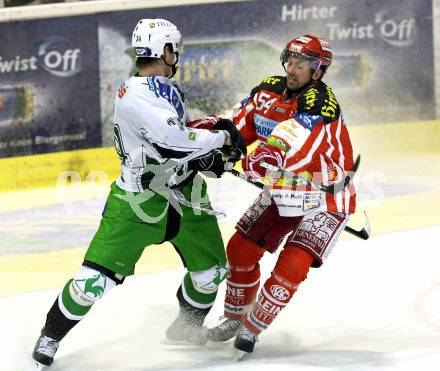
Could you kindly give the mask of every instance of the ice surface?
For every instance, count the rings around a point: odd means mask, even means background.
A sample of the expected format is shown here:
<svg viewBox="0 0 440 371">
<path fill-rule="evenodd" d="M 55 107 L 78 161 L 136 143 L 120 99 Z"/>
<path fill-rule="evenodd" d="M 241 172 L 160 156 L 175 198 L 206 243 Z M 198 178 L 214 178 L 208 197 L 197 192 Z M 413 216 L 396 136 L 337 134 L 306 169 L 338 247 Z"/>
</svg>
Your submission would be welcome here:
<svg viewBox="0 0 440 371">
<path fill-rule="evenodd" d="M 253 370 L 438 370 L 440 358 L 440 277 L 438 273 L 437 248 L 436 241 L 440 232 L 440 226 L 373 237 L 368 243 L 359 240 L 341 241 L 323 268 L 312 270 L 292 301 L 266 332 L 262 334 L 253 354 L 239 363 L 232 360 L 232 343 L 212 344 L 202 348 L 164 345 L 160 343 L 166 328 L 178 312 L 174 294 L 184 273 L 183 269 L 173 269 L 131 277 L 96 304 L 89 314 L 63 341 L 51 370 L 137 370 L 141 371 L 164 370 Z M 58 289 L 30 293 L 0 298 L 1 360 L 0 370 L 24 370 L 30 363 L 30 353 L 48 309 L 58 293 Z M 218 300 L 207 320 L 209 326 L 214 325 L 222 313 L 223 284 Z M 263 275 L 267 276 L 274 263 L 275 255 L 263 258 Z"/>
</svg>

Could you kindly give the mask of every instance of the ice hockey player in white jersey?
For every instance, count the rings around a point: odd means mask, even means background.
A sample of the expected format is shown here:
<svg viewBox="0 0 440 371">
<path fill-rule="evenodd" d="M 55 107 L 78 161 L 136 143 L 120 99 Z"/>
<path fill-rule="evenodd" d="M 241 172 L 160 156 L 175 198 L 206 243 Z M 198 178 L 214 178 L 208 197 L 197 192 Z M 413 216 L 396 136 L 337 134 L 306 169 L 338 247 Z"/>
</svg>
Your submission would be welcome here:
<svg viewBox="0 0 440 371">
<path fill-rule="evenodd" d="M 60 341 L 89 311 L 94 303 L 116 285 L 123 283 L 125 277 L 133 274 L 135 266 L 145 247 L 167 241 L 171 242 L 181 257 L 187 271 L 177 291 L 177 296 L 180 309 L 177 318 L 166 331 L 166 337 L 172 341 L 181 341 L 197 344 L 206 342 L 206 329 L 202 324 L 215 299 L 218 287 L 227 274 L 225 250 L 214 210 L 210 206 L 205 183 L 197 172 L 201 171 L 219 178 L 225 170 L 225 160 L 233 163 L 247 153 L 243 139 L 230 120 L 214 118 L 214 130 L 192 128 L 182 92 L 177 82 L 173 79 L 182 47 L 180 31 L 170 22 L 163 19 L 141 19 L 133 31 L 132 45 L 136 51 L 138 73 L 122 84 L 115 98 L 114 125 L 115 146 L 121 162 L 121 176 L 112 184 L 99 228 L 90 244 L 79 272 L 68 281 L 50 309 L 40 336 L 34 348 L 33 357 L 37 365 L 51 365 Z M 141 295 L 149 295 L 144 289 Z"/>
</svg>

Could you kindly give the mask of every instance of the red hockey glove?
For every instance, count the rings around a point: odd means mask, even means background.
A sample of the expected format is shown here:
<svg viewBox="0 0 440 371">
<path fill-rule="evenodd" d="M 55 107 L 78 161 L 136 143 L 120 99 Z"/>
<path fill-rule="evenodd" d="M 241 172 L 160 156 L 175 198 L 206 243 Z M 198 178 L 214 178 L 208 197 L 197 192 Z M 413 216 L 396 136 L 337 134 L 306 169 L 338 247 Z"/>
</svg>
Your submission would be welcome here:
<svg viewBox="0 0 440 371">
<path fill-rule="evenodd" d="M 193 128 L 202 129 L 206 129 L 211 130 L 218 121 L 220 121 L 220 118 L 213 115 L 191 121 L 187 124 L 188 127 Z"/>
<path fill-rule="evenodd" d="M 249 155 L 242 160 L 242 166 L 247 175 L 251 176 L 253 178 L 262 178 L 271 172 L 262 167 L 260 163 L 263 162 L 279 167 L 283 167 L 283 154 L 281 149 L 273 146 L 267 145 L 260 145 Z"/>
</svg>

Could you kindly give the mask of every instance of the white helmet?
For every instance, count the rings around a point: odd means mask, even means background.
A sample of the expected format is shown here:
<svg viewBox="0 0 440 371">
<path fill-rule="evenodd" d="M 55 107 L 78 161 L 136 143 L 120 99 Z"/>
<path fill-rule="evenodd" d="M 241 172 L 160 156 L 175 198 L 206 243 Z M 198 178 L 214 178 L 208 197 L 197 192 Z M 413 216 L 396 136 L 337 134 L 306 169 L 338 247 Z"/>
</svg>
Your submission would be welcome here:
<svg viewBox="0 0 440 371">
<path fill-rule="evenodd" d="M 172 47 L 172 51 L 181 54 L 183 51 L 183 46 L 181 34 L 175 25 L 164 19 L 141 19 L 137 24 L 132 35 L 132 47 L 135 49 L 136 57 L 140 57 L 161 58 L 165 45 L 169 43 Z"/>
</svg>

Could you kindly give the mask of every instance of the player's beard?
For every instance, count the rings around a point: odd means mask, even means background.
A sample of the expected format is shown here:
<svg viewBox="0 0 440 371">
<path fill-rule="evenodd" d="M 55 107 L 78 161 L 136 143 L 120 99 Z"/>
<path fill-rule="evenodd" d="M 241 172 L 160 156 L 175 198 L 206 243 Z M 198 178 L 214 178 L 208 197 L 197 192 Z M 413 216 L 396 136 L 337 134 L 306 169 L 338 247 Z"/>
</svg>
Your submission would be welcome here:
<svg viewBox="0 0 440 371">
<path fill-rule="evenodd" d="M 291 91 L 296 92 L 301 90 L 311 83 L 313 81 L 312 76 L 311 74 L 308 78 L 308 79 L 303 78 L 299 78 L 298 76 L 286 74 L 286 82 L 287 88 Z"/>
<path fill-rule="evenodd" d="M 308 81 L 298 79 L 296 76 L 292 76 L 286 75 L 287 81 L 287 87 L 289 90 L 296 91 L 301 89 L 309 83 L 311 79 L 307 80 Z"/>
<path fill-rule="evenodd" d="M 287 75 L 287 86 L 289 90 L 297 90 L 302 87 L 298 81 L 295 77 L 292 77 Z"/>
</svg>

